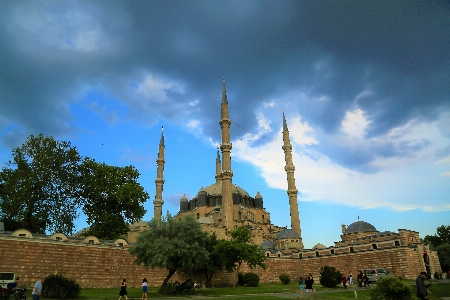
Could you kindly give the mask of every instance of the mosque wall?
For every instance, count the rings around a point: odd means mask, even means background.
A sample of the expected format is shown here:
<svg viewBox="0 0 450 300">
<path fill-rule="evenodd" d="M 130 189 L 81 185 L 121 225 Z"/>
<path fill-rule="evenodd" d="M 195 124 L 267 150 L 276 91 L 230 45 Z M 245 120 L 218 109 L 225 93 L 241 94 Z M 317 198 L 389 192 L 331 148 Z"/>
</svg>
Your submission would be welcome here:
<svg viewBox="0 0 450 300">
<path fill-rule="evenodd" d="M 97 244 L 83 243 L 82 241 L 74 242 L 67 240 L 53 240 L 43 237 L 16 237 L 6 234 L 0 234 L 0 271 L 11 271 L 16 273 L 21 283 L 30 286 L 40 277 L 56 273 L 75 280 L 84 288 L 116 287 L 120 284 L 122 276 L 126 278 L 130 287 L 139 287 L 144 276 L 148 279 L 151 286 L 160 286 L 167 274 L 166 269 L 149 269 L 133 264 L 134 258 L 128 253 L 127 248 L 105 243 Z M 401 246 L 388 249 L 377 249 L 364 250 L 360 248 L 354 253 L 345 253 L 336 251 L 332 255 L 329 249 L 325 249 L 305 251 L 303 257 L 299 259 L 299 252 L 294 252 L 289 255 L 280 255 L 280 257 L 271 257 L 266 260 L 267 270 L 261 268 L 249 269 L 244 263 L 240 271 L 247 272 L 251 271 L 260 275 L 260 282 L 279 282 L 278 276 L 283 273 L 288 274 L 292 280 L 297 280 L 301 276 L 312 273 L 318 283 L 320 268 L 326 265 L 331 266 L 346 274 L 351 271 L 355 274 L 357 270 L 374 267 L 382 267 L 388 269 L 392 275 L 413 279 L 424 269 L 421 263 L 421 247 Z M 213 283 L 216 286 L 231 284 L 236 280 L 236 274 L 221 272 L 214 276 Z M 172 279 L 182 281 L 191 276 L 196 282 L 204 280 L 202 276 L 176 273 Z M 436 251 L 429 251 L 430 259 L 436 268 L 432 272 L 441 271 Z"/>
</svg>

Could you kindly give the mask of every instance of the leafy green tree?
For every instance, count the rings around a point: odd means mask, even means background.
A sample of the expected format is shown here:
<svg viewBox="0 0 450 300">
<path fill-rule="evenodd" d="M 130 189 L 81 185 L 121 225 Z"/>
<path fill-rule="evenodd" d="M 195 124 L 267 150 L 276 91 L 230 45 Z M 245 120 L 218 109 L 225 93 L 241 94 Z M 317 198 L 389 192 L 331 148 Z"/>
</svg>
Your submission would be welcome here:
<svg viewBox="0 0 450 300">
<path fill-rule="evenodd" d="M 436 248 L 441 266 L 442 271 L 446 273 L 450 270 L 450 244 L 444 244 L 437 247 Z"/>
<path fill-rule="evenodd" d="M 133 166 L 119 167 L 107 165 L 86 157 L 81 165 L 80 170 L 82 181 L 82 195 L 84 203 L 83 210 L 87 217 L 87 223 L 91 225 L 84 235 L 93 235 L 102 239 L 116 239 L 125 236 L 129 230 L 128 223 L 132 223 L 141 219 L 146 212 L 143 205 L 149 197 L 137 180 L 140 174 Z"/>
<path fill-rule="evenodd" d="M 76 148 L 68 142 L 61 141 L 55 141 L 53 137 L 45 137 L 41 133 L 37 136 L 31 135 L 21 147 L 13 149 L 12 158 L 0 172 L 0 217 L 5 224 L 6 230 L 14 230 L 20 227 L 24 228 L 34 233 L 59 232 L 71 234 L 74 228 L 74 220 L 78 215 L 77 210 L 81 204 L 81 200 L 79 196 L 78 166 L 81 159 Z"/>
<path fill-rule="evenodd" d="M 372 300 L 408 300 L 417 299 L 413 295 L 412 287 L 411 287 L 406 283 L 402 281 L 396 277 L 384 277 L 382 280 L 378 281 L 376 287 L 372 289 L 370 294 Z"/>
<path fill-rule="evenodd" d="M 140 233 L 135 244 L 129 249 L 129 253 L 136 257 L 135 263 L 150 268 L 167 268 L 168 274 L 164 280 L 160 289 L 160 293 L 173 275 L 178 270 L 186 272 L 190 272 L 201 269 L 206 262 L 208 257 L 208 253 L 206 249 L 207 233 L 203 231 L 200 224 L 195 220 L 193 216 L 188 216 L 183 219 L 176 219 L 167 212 L 167 216 L 161 220 L 152 219 L 149 223 L 149 229 Z"/>
<path fill-rule="evenodd" d="M 250 268 L 254 268 L 259 266 L 266 270 L 267 267 L 264 262 L 266 257 L 261 249 L 256 245 L 251 243 L 251 232 L 246 226 L 242 226 L 228 232 L 232 238 L 229 240 L 219 240 L 212 255 L 215 259 L 219 260 L 218 265 L 222 266 L 229 272 L 236 271 L 236 277 L 239 272 L 240 265 L 245 261 Z"/>
<path fill-rule="evenodd" d="M 447 226 L 443 225 L 437 228 L 437 232 L 436 234 L 431 236 L 429 235 L 425 236 L 424 241 L 425 244 L 432 246 L 432 250 L 439 246 L 445 244 L 450 244 L 450 225 Z"/>
<path fill-rule="evenodd" d="M 437 228 L 437 233 L 431 236 L 427 235 L 423 240 L 425 244 L 430 245 L 430 248 L 437 251 L 442 271 L 447 272 L 450 270 L 450 225 L 443 225 Z"/>
<path fill-rule="evenodd" d="M 208 256 L 204 264 L 200 265 L 199 266 L 198 270 L 194 270 L 195 272 L 199 272 L 205 275 L 206 280 L 205 284 L 207 288 L 212 286 L 211 281 L 213 276 L 215 272 L 219 271 L 223 268 L 221 259 L 218 253 L 214 251 L 216 246 L 218 242 L 217 237 L 215 233 L 212 234 L 207 236 L 205 244 L 205 248 L 208 252 Z"/>
<path fill-rule="evenodd" d="M 325 266 L 320 269 L 320 284 L 325 287 L 335 288 L 339 283 L 340 284 L 342 280 L 342 274 L 333 267 L 327 266 Z"/>
</svg>

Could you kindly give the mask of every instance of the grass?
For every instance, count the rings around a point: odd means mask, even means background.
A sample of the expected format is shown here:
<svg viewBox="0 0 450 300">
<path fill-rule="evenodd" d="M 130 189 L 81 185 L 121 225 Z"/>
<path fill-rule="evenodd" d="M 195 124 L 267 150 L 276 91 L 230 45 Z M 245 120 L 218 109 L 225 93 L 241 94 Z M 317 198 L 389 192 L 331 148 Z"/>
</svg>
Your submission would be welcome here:
<svg viewBox="0 0 450 300">
<path fill-rule="evenodd" d="M 329 299 L 339 300 L 344 299 L 355 299 L 354 292 L 356 285 L 351 286 L 352 290 L 343 290 L 341 286 L 333 289 L 321 287 L 319 283 L 314 285 L 316 292 L 301 294 L 296 283 L 292 282 L 286 286 L 280 283 L 267 283 L 261 284 L 257 287 L 248 287 L 236 286 L 234 290 L 232 287 L 219 287 L 208 289 L 197 289 L 194 295 L 201 299 L 219 299 L 225 296 L 233 300 L 250 300 L 254 299 L 263 300 L 289 298 L 295 298 L 308 300 Z M 78 299 L 96 299 L 100 300 L 113 299 L 118 299 L 119 288 L 86 289 L 82 289 Z M 443 297 L 450 297 L 450 282 L 447 281 L 442 283 L 436 282 L 428 289 L 431 291 L 430 300 L 438 300 Z M 171 299 L 192 298 L 192 295 L 163 295 L 157 294 L 158 287 L 149 287 L 148 294 L 148 299 Z M 127 288 L 129 299 L 138 299 L 142 296 L 141 288 Z M 371 300 L 369 289 L 357 290 L 358 300 Z M 414 285 L 414 281 L 408 281 L 409 284 Z M 414 293 L 415 296 L 415 287 L 413 287 Z"/>
</svg>

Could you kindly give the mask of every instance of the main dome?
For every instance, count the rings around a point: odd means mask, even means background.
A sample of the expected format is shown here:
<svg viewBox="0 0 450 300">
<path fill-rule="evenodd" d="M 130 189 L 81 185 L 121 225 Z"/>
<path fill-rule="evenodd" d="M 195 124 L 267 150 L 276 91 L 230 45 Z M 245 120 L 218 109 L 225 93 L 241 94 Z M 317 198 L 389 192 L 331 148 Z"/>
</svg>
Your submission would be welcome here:
<svg viewBox="0 0 450 300">
<path fill-rule="evenodd" d="M 199 192 L 199 193 L 203 191 L 210 195 L 222 195 L 222 182 L 219 182 L 208 186 L 204 188 L 202 187 Z M 250 197 L 248 193 L 243 189 L 235 184 L 233 184 L 232 187 L 232 193 L 238 193 L 244 196 L 246 196 Z"/>
<path fill-rule="evenodd" d="M 362 232 L 377 231 L 375 227 L 371 224 L 363 221 L 358 221 L 349 225 L 347 229 L 346 230 L 346 234 L 356 233 L 358 232 Z"/>
</svg>

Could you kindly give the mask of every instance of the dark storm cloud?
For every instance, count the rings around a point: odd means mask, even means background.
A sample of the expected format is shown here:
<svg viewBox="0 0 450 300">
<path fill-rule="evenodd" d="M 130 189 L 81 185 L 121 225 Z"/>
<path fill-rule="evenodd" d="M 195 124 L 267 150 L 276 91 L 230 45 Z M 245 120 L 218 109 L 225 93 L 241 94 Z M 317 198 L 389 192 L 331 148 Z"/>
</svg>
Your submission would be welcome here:
<svg viewBox="0 0 450 300">
<path fill-rule="evenodd" d="M 294 100 L 303 119 L 331 135 L 338 130 L 347 111 L 359 106 L 369 119 L 368 136 L 377 136 L 416 117 L 431 122 L 444 110 L 448 110 L 450 101 L 450 34 L 449 1 L 443 1 L 219 1 L 1 1 L 0 6 L 1 27 L 0 36 L 1 89 L 0 110 L 1 130 L 6 131 L 13 123 L 23 135 L 42 132 L 58 136 L 72 132 L 69 104 L 82 95 L 82 89 L 95 88 L 99 92 L 111 95 L 131 106 L 131 115 L 153 124 L 158 117 L 173 121 L 187 119 L 191 113 L 204 123 L 204 133 L 219 141 L 216 112 L 220 104 L 221 78 L 226 76 L 232 121 L 252 130 L 256 126 L 255 111 L 264 100 L 276 99 L 291 90 L 305 93 L 306 100 Z M 150 109 L 128 99 L 130 82 L 142 82 L 147 74 L 183 83 L 183 91 L 169 89 L 169 102 L 151 103 Z M 342 145 L 342 151 L 332 152 L 323 140 L 322 150 L 341 164 L 357 168 L 363 166 L 376 155 L 390 155 L 373 147 L 360 157 L 349 155 L 349 149 Z M 199 98 L 199 106 L 192 108 L 185 103 Z"/>
</svg>

